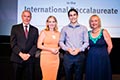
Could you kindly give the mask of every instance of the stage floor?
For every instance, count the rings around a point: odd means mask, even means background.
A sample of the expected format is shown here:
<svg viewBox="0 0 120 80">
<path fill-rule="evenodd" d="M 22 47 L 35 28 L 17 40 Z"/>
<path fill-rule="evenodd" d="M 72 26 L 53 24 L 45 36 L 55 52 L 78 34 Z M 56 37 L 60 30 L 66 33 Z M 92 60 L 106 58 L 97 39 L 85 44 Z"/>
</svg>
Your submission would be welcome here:
<svg viewBox="0 0 120 80">
<path fill-rule="evenodd" d="M 112 80 L 120 80 L 120 74 L 113 74 L 112 76 Z M 65 80 L 64 76 L 61 80 Z M 83 80 L 85 80 L 84 78 Z"/>
</svg>

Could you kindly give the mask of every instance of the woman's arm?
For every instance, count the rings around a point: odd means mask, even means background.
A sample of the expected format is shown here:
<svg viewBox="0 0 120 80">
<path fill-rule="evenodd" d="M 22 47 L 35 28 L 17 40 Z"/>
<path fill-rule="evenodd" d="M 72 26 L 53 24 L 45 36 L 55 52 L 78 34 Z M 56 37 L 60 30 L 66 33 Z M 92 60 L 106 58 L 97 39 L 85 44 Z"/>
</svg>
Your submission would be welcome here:
<svg viewBox="0 0 120 80">
<path fill-rule="evenodd" d="M 58 54 L 59 49 L 58 48 L 54 48 L 46 47 L 43 45 L 43 41 L 46 36 L 44 31 L 41 31 L 41 32 L 38 38 L 37 47 L 40 49 L 44 50 L 49 51 L 56 54 L 57 52 Z"/>
<path fill-rule="evenodd" d="M 113 47 L 112 41 L 110 36 L 107 30 L 105 28 L 103 31 L 103 35 L 106 42 L 108 46 L 107 48 L 108 50 L 109 55 Z"/>
</svg>

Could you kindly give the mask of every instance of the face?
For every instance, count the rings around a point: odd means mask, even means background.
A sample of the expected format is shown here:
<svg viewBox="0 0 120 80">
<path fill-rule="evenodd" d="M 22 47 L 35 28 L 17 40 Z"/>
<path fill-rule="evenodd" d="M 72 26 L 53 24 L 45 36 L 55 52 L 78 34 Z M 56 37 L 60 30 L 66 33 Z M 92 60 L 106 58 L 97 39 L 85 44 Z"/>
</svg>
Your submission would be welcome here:
<svg viewBox="0 0 120 80">
<path fill-rule="evenodd" d="M 49 28 L 50 29 L 54 29 L 57 23 L 53 17 L 52 17 L 48 19 L 47 24 Z"/>
<path fill-rule="evenodd" d="M 76 12 L 75 11 L 71 11 L 69 14 L 69 19 L 72 24 L 75 24 L 77 22 L 78 16 Z"/>
<path fill-rule="evenodd" d="M 31 19 L 31 15 L 30 12 L 26 11 L 22 13 L 22 20 L 25 25 L 28 25 L 29 24 Z"/>
<path fill-rule="evenodd" d="M 92 18 L 91 16 L 90 23 L 90 27 L 93 29 L 101 27 L 100 26 L 100 21 L 98 17 L 97 16 L 93 16 Z"/>
</svg>

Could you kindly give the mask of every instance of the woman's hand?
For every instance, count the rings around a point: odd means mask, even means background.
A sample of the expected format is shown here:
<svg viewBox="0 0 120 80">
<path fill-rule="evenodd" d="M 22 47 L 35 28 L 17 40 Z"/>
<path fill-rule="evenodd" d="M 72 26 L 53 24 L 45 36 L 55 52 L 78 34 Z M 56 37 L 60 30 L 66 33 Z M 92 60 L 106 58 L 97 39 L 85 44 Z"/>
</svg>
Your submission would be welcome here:
<svg viewBox="0 0 120 80">
<path fill-rule="evenodd" d="M 59 49 L 61 48 L 51 48 L 51 52 L 54 54 L 58 54 L 59 53 Z"/>
</svg>

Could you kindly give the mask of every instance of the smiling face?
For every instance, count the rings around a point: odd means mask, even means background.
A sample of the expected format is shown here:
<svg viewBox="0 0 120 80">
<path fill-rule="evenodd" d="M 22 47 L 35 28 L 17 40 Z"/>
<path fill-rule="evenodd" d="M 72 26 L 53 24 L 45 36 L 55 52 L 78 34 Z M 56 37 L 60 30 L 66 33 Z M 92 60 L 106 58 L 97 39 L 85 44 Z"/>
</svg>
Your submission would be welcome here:
<svg viewBox="0 0 120 80">
<path fill-rule="evenodd" d="M 49 16 L 46 22 L 46 23 L 48 30 L 56 30 L 57 28 L 57 21 L 55 17 L 53 16 Z"/>
<path fill-rule="evenodd" d="M 96 15 L 94 15 L 90 17 L 89 23 L 91 28 L 93 29 L 100 28 L 101 27 L 101 23 L 100 18 Z"/>
<path fill-rule="evenodd" d="M 71 11 L 69 14 L 69 19 L 72 24 L 73 24 L 77 23 L 78 15 L 75 11 Z"/>
<path fill-rule="evenodd" d="M 49 18 L 47 23 L 50 29 L 54 29 L 56 25 L 56 23 L 54 19 L 55 18 Z"/>
</svg>

